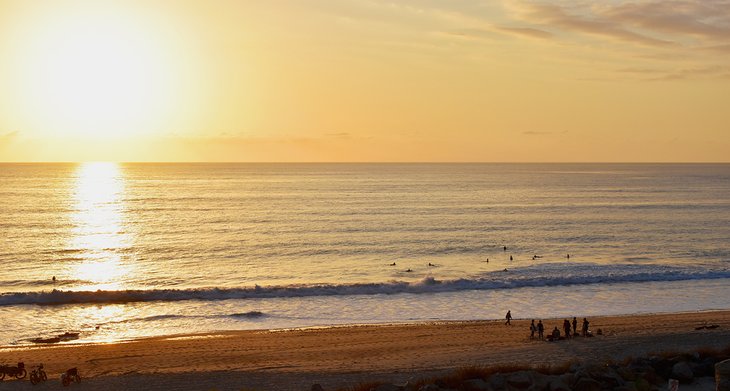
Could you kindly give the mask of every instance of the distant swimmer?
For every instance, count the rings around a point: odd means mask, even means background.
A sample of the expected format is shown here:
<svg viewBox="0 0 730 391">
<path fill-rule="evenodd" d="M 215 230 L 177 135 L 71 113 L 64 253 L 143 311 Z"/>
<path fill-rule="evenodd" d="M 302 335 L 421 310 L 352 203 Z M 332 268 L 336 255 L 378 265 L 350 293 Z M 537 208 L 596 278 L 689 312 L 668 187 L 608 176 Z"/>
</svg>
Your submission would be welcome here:
<svg viewBox="0 0 730 391">
<path fill-rule="evenodd" d="M 506 268 L 502 271 L 507 272 L 508 272 L 508 269 Z"/>
<path fill-rule="evenodd" d="M 489 258 L 487 258 L 486 260 L 487 264 L 489 262 Z"/>
<path fill-rule="evenodd" d="M 412 272 L 412 268 L 411 270 L 410 268 L 405 271 L 406 272 Z"/>
<path fill-rule="evenodd" d="M 570 254 L 567 254 L 566 258 L 569 259 L 570 259 Z"/>
<path fill-rule="evenodd" d="M 512 261 L 513 260 L 513 256 L 510 255 L 510 256 L 509 260 Z"/>
<path fill-rule="evenodd" d="M 52 279 L 52 280 L 55 284 L 56 280 L 56 276 L 53 276 Z"/>
<path fill-rule="evenodd" d="M 428 266 L 432 267 L 437 266 L 429 262 L 428 265 Z"/>
<path fill-rule="evenodd" d="M 503 252 L 504 250 L 506 253 L 507 249 L 507 246 L 504 246 L 503 248 Z"/>
<path fill-rule="evenodd" d="M 396 266 L 396 263 L 394 262 L 389 265 L 391 266 Z"/>
</svg>

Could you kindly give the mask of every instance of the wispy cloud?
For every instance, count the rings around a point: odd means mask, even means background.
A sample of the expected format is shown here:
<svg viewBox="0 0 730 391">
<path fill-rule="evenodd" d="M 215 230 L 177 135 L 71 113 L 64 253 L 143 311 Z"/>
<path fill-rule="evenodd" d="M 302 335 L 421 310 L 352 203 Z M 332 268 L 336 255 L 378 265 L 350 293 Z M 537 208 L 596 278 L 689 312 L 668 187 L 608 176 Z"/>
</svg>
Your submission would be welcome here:
<svg viewBox="0 0 730 391">
<path fill-rule="evenodd" d="M 516 27 L 500 26 L 496 26 L 496 29 L 499 31 L 511 34 L 535 38 L 548 39 L 553 37 L 555 35 L 553 33 L 540 29 L 529 27 Z"/>
<path fill-rule="evenodd" d="M 671 71 L 652 78 L 648 78 L 647 80 L 654 81 L 683 80 L 687 79 L 710 78 L 727 78 L 730 73 L 730 67 L 711 66 L 711 67 L 690 68 Z"/>
<path fill-rule="evenodd" d="M 725 79 L 730 72 L 730 67 L 724 66 L 705 66 L 707 67 L 679 68 L 670 69 L 664 68 L 624 68 L 616 70 L 617 72 L 629 75 L 633 75 L 637 80 L 650 81 L 664 81 L 709 78 L 715 79 L 720 78 Z"/>
<path fill-rule="evenodd" d="M 0 146 L 8 144 L 14 140 L 19 135 L 19 131 L 12 131 L 14 132 L 9 132 L 1 134 L 0 135 Z"/>
<path fill-rule="evenodd" d="M 730 37 L 730 1 L 722 0 L 647 0 L 628 3 L 620 2 L 589 1 L 575 2 L 558 2 L 515 0 L 506 0 L 505 4 L 521 21 L 533 23 L 538 27 L 548 27 L 575 33 L 609 38 L 649 46 L 671 47 L 677 45 L 690 46 L 699 44 L 700 39 L 726 43 Z"/>
<path fill-rule="evenodd" d="M 342 138 L 348 138 L 352 136 L 351 133 L 347 132 L 336 132 L 334 133 L 325 133 L 325 136 L 329 137 Z"/>
<path fill-rule="evenodd" d="M 555 132 L 545 131 L 526 131 L 522 132 L 523 135 L 534 136 L 539 136 L 550 135 L 555 134 Z"/>
<path fill-rule="evenodd" d="M 699 1 L 682 0 L 678 1 L 653 1 L 619 4 L 612 7 L 607 7 L 603 13 L 605 17 L 616 23 L 633 26 L 652 31 L 675 35 L 682 35 L 693 36 L 710 39 L 725 40 L 730 39 L 730 20 L 728 13 L 730 2 L 724 1 L 703 0 Z"/>
<path fill-rule="evenodd" d="M 672 46 L 675 42 L 665 39 L 655 37 L 648 33 L 636 31 L 632 29 L 618 18 L 611 16 L 611 9 L 596 7 L 576 6 L 570 7 L 544 2 L 535 2 L 517 1 L 512 3 L 512 7 L 522 19 L 539 25 L 580 34 L 585 34 L 610 38 L 650 46 Z"/>
</svg>

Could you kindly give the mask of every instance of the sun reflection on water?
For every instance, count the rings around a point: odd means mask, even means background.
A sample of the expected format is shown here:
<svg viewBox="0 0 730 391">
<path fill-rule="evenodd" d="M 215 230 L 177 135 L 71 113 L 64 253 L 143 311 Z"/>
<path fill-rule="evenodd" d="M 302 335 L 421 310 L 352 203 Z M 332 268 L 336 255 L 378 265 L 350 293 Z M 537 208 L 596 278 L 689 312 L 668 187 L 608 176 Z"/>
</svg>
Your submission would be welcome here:
<svg viewBox="0 0 730 391">
<path fill-rule="evenodd" d="M 80 290 L 113 289 L 123 289 L 124 282 L 133 271 L 129 262 L 125 262 L 125 255 L 131 247 L 131 236 L 125 229 L 124 212 L 124 179 L 122 170 L 117 163 L 83 163 L 77 167 L 72 215 L 72 233 L 69 243 L 69 248 L 78 253 L 78 261 L 71 266 L 70 277 L 83 283 L 75 288 Z"/>
</svg>

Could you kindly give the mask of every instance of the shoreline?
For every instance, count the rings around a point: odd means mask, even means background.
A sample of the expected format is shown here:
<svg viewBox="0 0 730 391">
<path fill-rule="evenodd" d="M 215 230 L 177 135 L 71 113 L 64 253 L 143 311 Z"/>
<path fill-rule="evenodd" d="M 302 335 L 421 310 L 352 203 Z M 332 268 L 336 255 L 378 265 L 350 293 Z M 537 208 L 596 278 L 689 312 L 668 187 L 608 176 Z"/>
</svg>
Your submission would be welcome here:
<svg viewBox="0 0 730 391">
<path fill-rule="evenodd" d="M 584 361 L 614 360 L 666 351 L 693 351 L 730 346 L 730 310 L 590 317 L 593 338 L 582 337 L 558 342 L 546 342 L 529 339 L 528 319 L 512 319 L 513 326 L 506 326 L 502 320 L 444 321 L 412 323 L 352 325 L 295 329 L 227 331 L 151 337 L 111 343 L 4 346 L 0 350 L 0 362 L 9 363 L 24 361 L 27 367 L 43 362 L 50 379 L 55 379 L 67 368 L 78 367 L 85 381 L 80 386 L 103 385 L 110 390 L 126 388 L 113 385 L 152 382 L 167 390 L 185 385 L 186 389 L 258 389 L 295 390 L 308 389 L 313 383 L 320 383 L 328 390 L 375 380 L 403 382 L 409 379 L 430 377 L 468 366 L 525 365 L 557 365 L 573 360 Z M 547 333 L 562 322 L 561 318 L 543 319 Z M 702 324 L 718 325 L 717 329 L 694 330 Z M 595 335 L 600 327 L 604 335 Z"/>
<path fill-rule="evenodd" d="M 297 331 L 340 329 L 367 327 L 446 325 L 497 322 L 505 319 L 491 318 L 483 318 L 481 319 L 451 320 L 425 320 L 407 321 L 318 325 L 312 325 L 297 327 L 267 328 L 256 328 L 233 330 L 216 330 L 186 333 L 177 333 L 158 335 L 123 338 L 106 341 L 100 341 L 96 340 L 86 341 L 82 339 L 62 341 L 53 343 L 41 343 L 27 342 L 12 344 L 0 344 L 0 352 L 15 349 L 58 347 L 87 346 L 131 343 L 149 340 L 167 339 L 171 340 L 180 339 L 195 339 L 218 338 L 232 334 L 256 332 L 268 332 L 273 333 Z M 730 308 L 725 309 L 705 309 L 693 311 L 655 312 L 645 312 L 590 316 L 593 319 L 621 317 L 620 318 L 647 316 L 679 315 L 730 312 Z M 530 321 L 532 318 L 513 318 L 512 322 L 519 322 Z M 539 318 L 545 321 L 555 321 L 564 319 L 556 316 L 555 318 Z"/>
</svg>

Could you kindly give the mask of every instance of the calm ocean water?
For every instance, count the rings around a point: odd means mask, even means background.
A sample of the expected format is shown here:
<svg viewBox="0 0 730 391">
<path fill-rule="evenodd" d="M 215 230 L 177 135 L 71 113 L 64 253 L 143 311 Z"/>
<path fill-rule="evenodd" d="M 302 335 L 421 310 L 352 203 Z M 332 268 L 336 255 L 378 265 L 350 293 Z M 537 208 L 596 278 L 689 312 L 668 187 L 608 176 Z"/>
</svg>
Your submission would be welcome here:
<svg viewBox="0 0 730 391">
<path fill-rule="evenodd" d="M 0 164 L 0 344 L 27 343 L 30 338 L 52 336 L 65 332 L 80 332 L 81 341 L 103 341 L 154 335 L 216 330 L 295 327 L 380 322 L 501 318 L 508 308 L 517 318 L 717 309 L 730 309 L 730 164 L 122 164 L 96 163 L 92 164 Z"/>
</svg>

